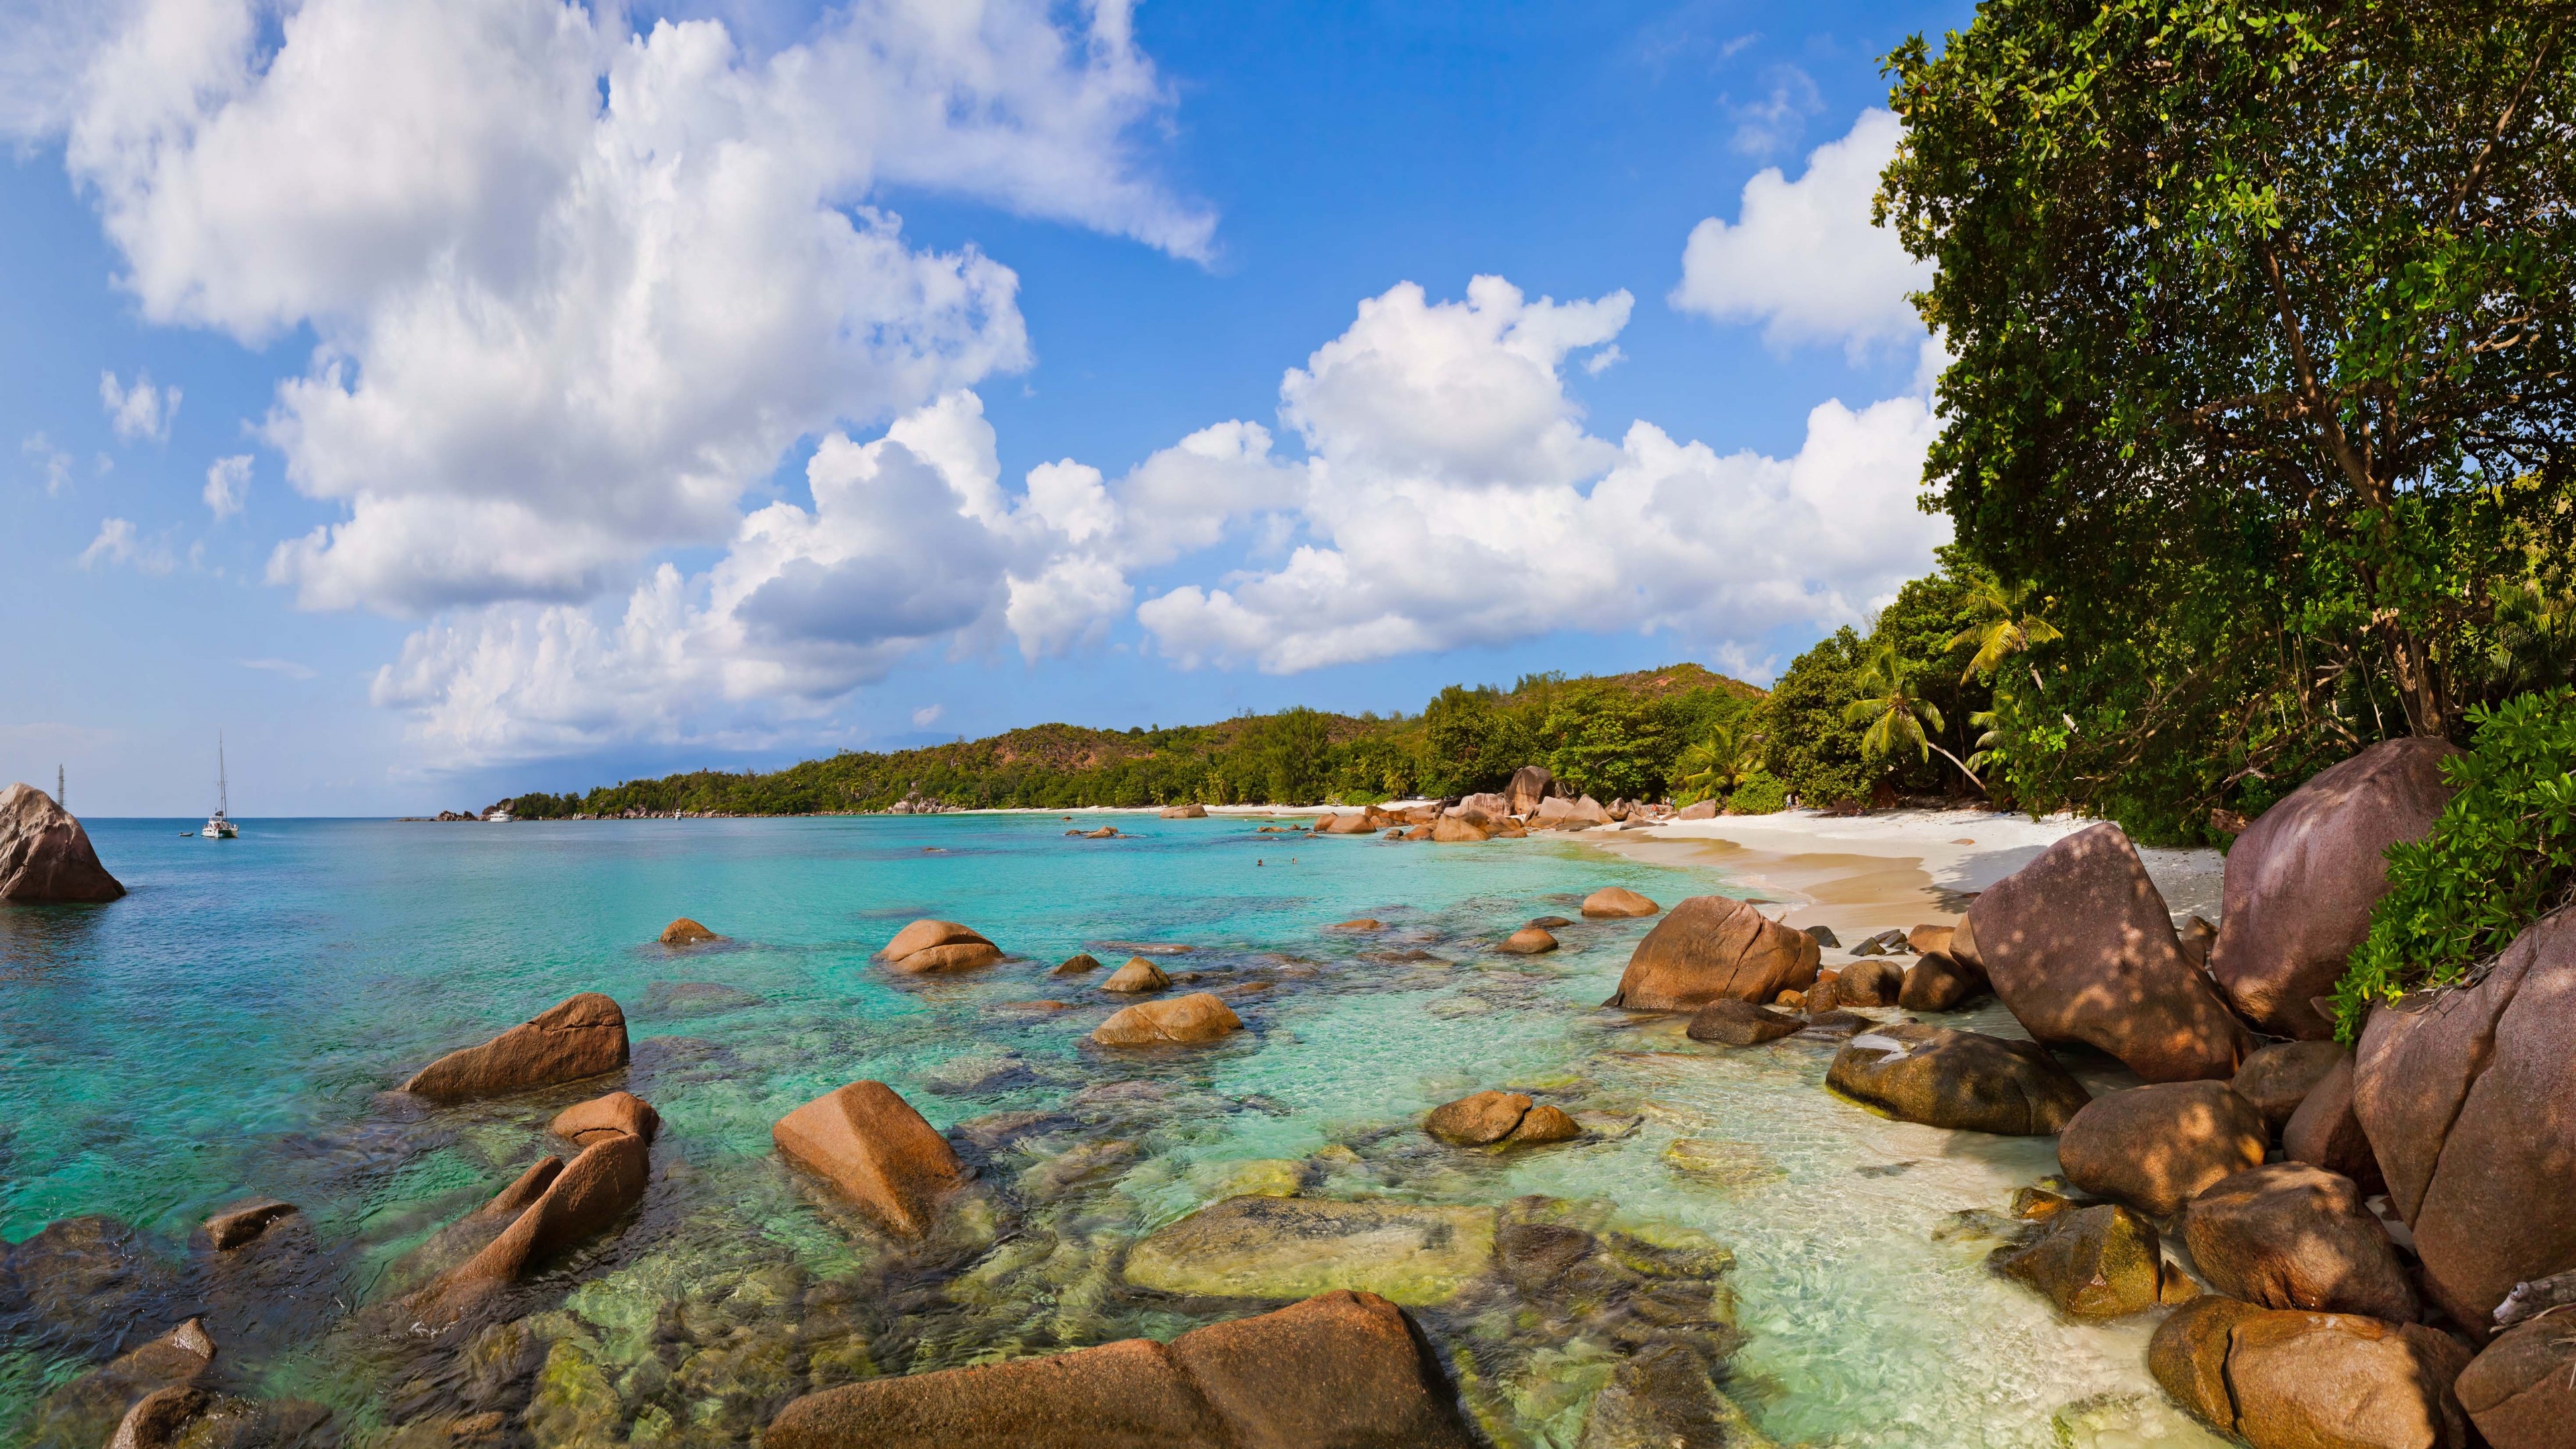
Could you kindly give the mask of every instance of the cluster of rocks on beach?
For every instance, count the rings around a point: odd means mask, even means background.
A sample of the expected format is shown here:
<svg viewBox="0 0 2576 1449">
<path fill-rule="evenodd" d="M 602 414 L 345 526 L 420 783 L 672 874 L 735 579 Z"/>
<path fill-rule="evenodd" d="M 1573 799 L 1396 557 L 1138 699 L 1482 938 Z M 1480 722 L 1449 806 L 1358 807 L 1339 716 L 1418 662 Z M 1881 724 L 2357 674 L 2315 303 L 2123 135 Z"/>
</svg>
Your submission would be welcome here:
<svg viewBox="0 0 2576 1449">
<path fill-rule="evenodd" d="M 1872 1112 L 1953 1132 L 2055 1137 L 2060 1172 L 1973 1216 L 2000 1240 L 1990 1266 L 2077 1324 L 2159 1313 L 2145 1367 L 2182 1410 L 2256 1449 L 2539 1449 L 2576 1443 L 2576 1201 L 2576 917 L 2536 923 L 2472 986 L 2375 1008 L 2352 1049 L 2336 1043 L 2324 1004 L 2383 887 L 2385 847 L 2426 833 L 2445 801 L 2440 744 L 2397 740 L 2334 766 L 2250 825 L 2227 859 L 2222 922 L 2175 921 L 2128 838 L 2108 823 L 2066 835 L 1947 923 L 1897 923 L 1849 946 L 1724 895 L 1663 904 L 1614 886 L 1583 899 L 1590 922 L 1651 920 L 1603 1011 L 1687 1017 L 1687 1039 L 1720 1053 L 1824 1042 L 1827 1091 Z M 1725 1392 L 1737 1329 L 1724 1247 L 1688 1232 L 1612 1224 L 1608 1205 L 1544 1198 L 1438 1205 L 1333 1192 L 1334 1162 L 1283 1163 L 1135 1241 L 1077 1251 L 1037 1212 L 1139 1152 L 1132 1138 L 1097 1135 L 1006 1181 L 989 1170 L 1005 1143 L 1079 1120 L 1113 1124 L 1139 1091 L 1088 1089 L 1059 1112 L 1001 1113 L 940 1132 L 886 1082 L 850 1081 L 778 1117 L 772 1144 L 831 1220 L 887 1249 L 868 1285 L 824 1284 L 762 1268 L 738 1280 L 785 1336 L 760 1337 L 744 1312 L 622 1320 L 531 1306 L 513 1291 L 631 1229 L 654 1171 L 659 1115 L 613 1081 L 633 1060 L 620 1004 L 590 992 L 420 1067 L 398 1089 L 422 1114 L 493 1099 L 564 1100 L 547 1128 L 561 1146 L 395 1265 L 396 1286 L 326 1327 L 346 1352 L 412 1362 L 430 1412 L 369 1439 L 402 1448 L 757 1438 L 774 1449 L 1067 1444 L 1442 1446 L 1504 1441 L 1479 1404 L 1522 1367 L 1575 1337 L 1616 1347 L 1579 1387 L 1581 1449 L 1766 1442 Z M 331 1441 L 320 1405 L 219 1387 L 212 1322 L 252 1324 L 327 1251 L 293 1204 L 253 1198 L 209 1217 L 179 1268 L 159 1262 L 111 1219 L 69 1218 L 0 1253 L 0 1317 L 99 1365 L 47 1397 L 37 1442 L 138 1449 Z M 1062 1313 L 1109 1291 L 1244 1310 L 1191 1330 L 916 1373 L 880 1358 L 904 1341 L 889 1325 L 926 1293 L 997 1316 Z M 1115 967 L 1087 952 L 1046 968 L 1046 982 L 1123 1002 L 1085 1037 L 1101 1053 L 1207 1052 L 1259 1034 L 1236 1010 L 1273 983 L 1207 981 L 1143 944 Z M 1530 771 L 1508 792 L 1417 812 L 1335 815 L 1315 831 L 1459 842 L 1659 816 L 1651 807 L 1571 801 Z M 1556 1151 L 1618 1127 L 1499 1082 L 1430 1111 L 1409 1152 L 1500 1155 Z M 0 797 L 0 899 L 30 880 L 102 893 L 79 825 L 23 785 Z M 924 918 L 893 934 L 876 958 L 893 981 L 977 973 L 1017 959 L 967 923 Z M 716 1388 L 700 1423 L 617 1419 L 636 1375 L 693 1375 Z M 1495 931 L 1491 952 L 1541 956 L 1578 920 L 1548 915 Z M 1993 998 L 2029 1035 L 2010 1039 L 1931 1021 Z M 2068 1067 L 2109 1059 L 2144 1083 L 2095 1096 Z M 673 953 L 722 947 L 717 932 L 683 917 L 661 938 Z M 1362 916 L 1325 929 L 1366 938 L 1387 924 Z M 730 987 L 683 982 L 686 991 L 719 1010 Z"/>
</svg>

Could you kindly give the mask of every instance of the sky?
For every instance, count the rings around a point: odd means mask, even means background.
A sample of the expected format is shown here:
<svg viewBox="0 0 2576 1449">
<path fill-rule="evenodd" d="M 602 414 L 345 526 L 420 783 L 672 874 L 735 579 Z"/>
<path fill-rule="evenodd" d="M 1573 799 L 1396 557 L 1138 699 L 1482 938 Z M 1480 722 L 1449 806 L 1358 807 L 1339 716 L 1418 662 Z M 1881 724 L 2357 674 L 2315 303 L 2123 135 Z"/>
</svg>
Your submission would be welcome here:
<svg viewBox="0 0 2576 1449">
<path fill-rule="evenodd" d="M 1928 274 L 1868 218 L 1878 173 L 1900 140 L 1879 59 L 1907 37 L 1966 25 L 1964 3 L 1353 4 L 980 0 L 574 6 L 546 0 L 0 0 L 0 780 L 66 781 L 78 814 L 188 816 L 212 808 L 219 736 L 240 816 L 415 814 L 689 768 L 761 769 L 842 749 L 893 749 L 1054 720 L 1103 727 L 1195 723 L 1288 705 L 1412 713 L 1442 686 L 1697 661 L 1758 683 L 1928 569 L 1949 525 L 1917 506 L 1939 350 L 1905 298 Z"/>
</svg>

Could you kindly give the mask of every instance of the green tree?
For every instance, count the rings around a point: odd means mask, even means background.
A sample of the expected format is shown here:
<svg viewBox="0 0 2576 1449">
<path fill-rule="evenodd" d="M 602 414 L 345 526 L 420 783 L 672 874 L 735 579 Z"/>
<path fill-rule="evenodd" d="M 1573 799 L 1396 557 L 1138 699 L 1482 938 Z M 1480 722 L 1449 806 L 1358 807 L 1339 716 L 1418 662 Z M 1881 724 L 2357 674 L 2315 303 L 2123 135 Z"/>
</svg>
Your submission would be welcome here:
<svg viewBox="0 0 2576 1449">
<path fill-rule="evenodd" d="M 1762 768 L 1762 737 L 1752 713 L 1741 710 L 1714 723 L 1703 738 L 1683 751 L 1673 767 L 1674 800 L 1685 805 L 1731 794 L 1747 775 Z"/>
<path fill-rule="evenodd" d="M 1779 678 L 1763 711 L 1764 761 L 1767 772 L 1810 806 L 1828 806 L 1865 800 L 1876 775 L 1861 751 L 1862 728 L 1846 722 L 1845 712 L 1860 695 L 1857 681 L 1863 665 L 1863 640 L 1848 625 L 1801 654 Z"/>
<path fill-rule="evenodd" d="M 1650 704 L 1626 692 L 1595 688 L 1559 692 L 1538 733 L 1548 769 L 1575 791 L 1605 800 L 1653 798 L 1662 794 L 1665 765 L 1672 755 L 1661 716 Z"/>
<path fill-rule="evenodd" d="M 2035 586 L 2027 582 L 2009 586 L 1989 577 L 1977 580 L 1968 590 L 1968 609 L 1978 620 L 1952 637 L 1951 649 L 1974 649 L 1961 678 L 1962 683 L 1978 677 L 1991 678 L 2011 656 L 2027 651 L 2032 644 L 2055 642 L 2064 636 L 2031 605 Z M 2029 670 L 2034 688 L 2042 687 L 2036 668 Z"/>
<path fill-rule="evenodd" d="M 2537 557 L 2564 574 L 2576 486 L 2576 74 L 2572 0 L 1990 0 L 1936 51 L 1918 36 L 1888 58 L 1907 135 L 1885 178 L 1881 209 L 1913 253 L 1940 264 L 1920 307 L 1957 357 L 1938 384 L 1944 426 L 1927 462 L 1927 485 L 1976 559 L 2061 601 L 2063 707 L 2027 700 L 1997 713 L 2031 791 L 2142 807 L 2179 820 L 2234 791 L 2269 790 L 2383 733 L 2444 734 L 2497 683 L 2483 648 L 2499 599 Z"/>
<path fill-rule="evenodd" d="M 1910 746 L 1925 762 L 1936 751 L 1957 766 L 1973 784 L 1983 787 L 1974 770 L 1938 743 L 1934 737 L 1946 728 L 1940 710 L 1910 687 L 1907 665 L 1893 640 L 1880 642 L 1870 649 L 1855 685 L 1860 696 L 1845 707 L 1845 724 L 1865 726 L 1859 745 L 1864 759 L 1899 757 Z"/>
<path fill-rule="evenodd" d="M 1493 689 L 1453 685 L 1446 687 L 1426 706 L 1423 716 L 1423 750 L 1420 773 L 1424 787 L 1449 796 L 1499 789 L 1519 766 L 1531 762 L 1532 747 L 1526 730 L 1501 706 Z"/>
</svg>

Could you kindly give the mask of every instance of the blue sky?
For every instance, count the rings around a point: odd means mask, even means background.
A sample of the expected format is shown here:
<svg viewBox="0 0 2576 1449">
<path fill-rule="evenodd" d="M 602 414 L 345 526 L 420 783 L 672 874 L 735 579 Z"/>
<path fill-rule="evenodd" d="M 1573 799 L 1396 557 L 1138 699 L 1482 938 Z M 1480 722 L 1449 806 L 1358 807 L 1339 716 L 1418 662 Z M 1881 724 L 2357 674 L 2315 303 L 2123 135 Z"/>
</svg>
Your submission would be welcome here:
<svg viewBox="0 0 2576 1449">
<path fill-rule="evenodd" d="M 1870 179 L 1895 139 L 1877 59 L 1906 35 L 1965 24 L 1961 4 L 1468 6 L 752 4 L 591 11 L 534 0 L 313 0 L 288 8 L 222 0 L 0 0 L 0 127 L 0 517 L 0 778 L 71 777 L 70 803 L 88 814 L 202 811 L 221 729 L 242 814 L 403 813 L 701 765 L 735 768 L 1062 719 L 1107 726 L 1197 721 L 1290 703 L 1409 712 L 1443 683 L 1698 660 L 1758 678 L 1924 569 L 1946 526 L 1915 511 L 1928 350 L 1901 297 L 1920 277 L 1865 217 Z"/>
</svg>

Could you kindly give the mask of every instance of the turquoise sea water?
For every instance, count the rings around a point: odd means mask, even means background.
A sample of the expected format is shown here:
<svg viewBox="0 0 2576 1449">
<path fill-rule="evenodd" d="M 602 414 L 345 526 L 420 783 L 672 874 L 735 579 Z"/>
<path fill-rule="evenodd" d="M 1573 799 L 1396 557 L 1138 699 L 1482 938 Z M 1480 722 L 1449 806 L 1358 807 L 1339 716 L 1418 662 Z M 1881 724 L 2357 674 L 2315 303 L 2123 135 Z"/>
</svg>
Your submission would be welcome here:
<svg viewBox="0 0 2576 1449">
<path fill-rule="evenodd" d="M 1802 1039 L 1736 1053 L 1689 1043 L 1676 1023 L 1598 1011 L 1647 921 L 1576 924 L 1547 957 L 1494 955 L 1509 930 L 1613 883 L 1670 902 L 1730 887 L 1706 866 L 1639 861 L 1559 838 L 1463 847 L 1256 835 L 1256 820 L 1111 816 L 1132 838 L 1076 841 L 1057 815 L 465 825 L 250 821 L 234 843 L 179 837 L 184 822 L 93 821 L 97 848 L 133 893 L 108 908 L 0 910 L 0 1235 L 16 1243 L 60 1218 L 105 1213 L 133 1226 L 174 1284 L 103 1339 L 0 1335 L 0 1443 L 36 1435 L 48 1393 L 213 1290 L 188 1275 L 188 1233 L 214 1207 L 254 1194 L 300 1203 L 313 1237 L 294 1312 L 246 1313 L 219 1361 L 235 1392 L 319 1399 L 356 1443 L 492 1400 L 484 1361 L 407 1360 L 368 1312 L 419 1280 L 422 1244 L 547 1152 L 550 1114 L 605 1084 L 438 1112 L 387 1093 L 416 1067 L 586 989 L 620 1001 L 636 1046 L 626 1083 L 663 1115 L 646 1205 L 618 1237 L 562 1264 L 523 1298 L 537 1388 L 524 1425 L 538 1443 L 742 1440 L 778 1393 L 839 1373 L 902 1372 L 1187 1328 L 1213 1309 L 1122 1287 L 1115 1268 L 1124 1243 L 1267 1176 L 1296 1175 L 1308 1195 L 1490 1204 L 1545 1193 L 1646 1231 L 1698 1230 L 1731 1248 L 1741 1333 L 1727 1390 L 1782 1445 L 2206 1445 L 2165 1408 L 2138 1364 L 2147 1326 L 2073 1327 L 1985 1271 L 1977 1218 L 2055 1165 L 2050 1142 L 1946 1133 L 1872 1117 L 1821 1090 L 1830 1044 Z M 944 1259 L 896 1256 L 775 1161 L 770 1124 L 820 1093 L 861 1077 L 885 1080 L 942 1129 L 1028 1112 L 976 1165 L 1016 1215 Z M 1046 968 L 1085 948 L 1115 967 L 1131 942 L 1190 946 L 1161 965 L 1269 990 L 1233 1000 L 1249 1030 L 1216 1047 L 1143 1054 L 1101 1052 L 1081 1040 L 1117 1003 Z M 1499 1157 L 1432 1148 L 1416 1125 L 1441 1100 L 1518 1085 L 1623 1135 Z M 1517 1443 L 1574 1446 L 1589 1377 L 1568 1357 L 1484 1386 L 1492 1431 Z M 1016 958 L 965 977 L 906 982 L 868 958 L 899 926 L 922 915 L 971 923 Z M 1686 1172 L 1665 1155 L 1682 1138 L 1723 1144 L 1724 1172 Z M 729 939 L 679 952 L 653 939 L 683 914 Z M 1364 914 L 1392 928 L 1368 937 L 1321 929 Z M 718 983 L 734 994 L 682 1000 L 674 983 Z"/>
</svg>

